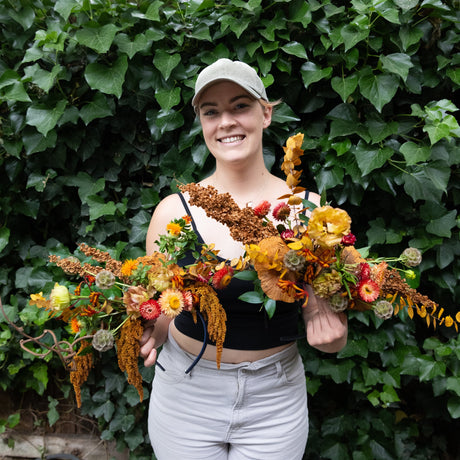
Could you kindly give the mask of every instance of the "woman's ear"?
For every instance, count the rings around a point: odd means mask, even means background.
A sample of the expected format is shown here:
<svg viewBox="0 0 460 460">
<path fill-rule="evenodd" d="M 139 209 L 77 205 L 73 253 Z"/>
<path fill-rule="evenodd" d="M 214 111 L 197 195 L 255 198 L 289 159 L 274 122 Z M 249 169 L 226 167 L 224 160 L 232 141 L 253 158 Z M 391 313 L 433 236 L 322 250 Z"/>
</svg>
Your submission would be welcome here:
<svg viewBox="0 0 460 460">
<path fill-rule="evenodd" d="M 271 123 L 273 108 L 272 106 L 263 106 L 264 111 L 264 115 L 263 128 L 265 129 L 269 127 Z"/>
</svg>

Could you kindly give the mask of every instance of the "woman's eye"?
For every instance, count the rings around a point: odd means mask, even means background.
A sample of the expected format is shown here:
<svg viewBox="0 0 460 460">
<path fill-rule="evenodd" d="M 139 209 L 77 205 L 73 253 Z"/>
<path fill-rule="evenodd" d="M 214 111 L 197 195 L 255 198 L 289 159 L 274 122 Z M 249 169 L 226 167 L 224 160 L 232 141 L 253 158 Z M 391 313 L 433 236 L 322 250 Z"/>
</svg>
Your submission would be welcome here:
<svg viewBox="0 0 460 460">
<path fill-rule="evenodd" d="M 203 116 L 212 116 L 216 115 L 217 111 L 212 109 L 208 109 L 210 110 L 207 110 L 203 112 Z"/>
<path fill-rule="evenodd" d="M 248 107 L 249 105 L 245 103 L 239 103 L 241 104 L 237 104 L 235 107 L 236 110 L 242 110 Z"/>
</svg>

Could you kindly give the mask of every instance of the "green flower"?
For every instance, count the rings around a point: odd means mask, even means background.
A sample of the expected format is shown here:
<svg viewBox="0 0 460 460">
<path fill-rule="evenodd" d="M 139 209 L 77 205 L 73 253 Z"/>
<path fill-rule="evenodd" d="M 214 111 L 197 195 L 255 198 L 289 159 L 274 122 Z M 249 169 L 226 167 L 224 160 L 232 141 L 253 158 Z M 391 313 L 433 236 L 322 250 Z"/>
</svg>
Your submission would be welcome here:
<svg viewBox="0 0 460 460">
<path fill-rule="evenodd" d="M 422 256 L 421 252 L 417 248 L 409 247 L 404 250 L 400 257 L 403 264 L 410 267 L 414 267 L 418 266 L 421 262 L 422 260 Z"/>
<path fill-rule="evenodd" d="M 390 319 L 393 314 L 393 305 L 389 302 L 385 300 L 379 300 L 373 307 L 373 309 L 376 315 L 377 316 L 382 319 Z"/>
<path fill-rule="evenodd" d="M 69 291 L 67 287 L 59 284 L 55 282 L 55 285 L 51 292 L 50 296 L 51 308 L 57 311 L 61 311 L 65 309 L 70 306 L 71 299 Z"/>
<path fill-rule="evenodd" d="M 102 329 L 100 329 L 95 333 L 93 337 L 92 344 L 93 348 L 100 352 L 104 352 L 114 347 L 114 337 L 111 331 Z"/>
</svg>

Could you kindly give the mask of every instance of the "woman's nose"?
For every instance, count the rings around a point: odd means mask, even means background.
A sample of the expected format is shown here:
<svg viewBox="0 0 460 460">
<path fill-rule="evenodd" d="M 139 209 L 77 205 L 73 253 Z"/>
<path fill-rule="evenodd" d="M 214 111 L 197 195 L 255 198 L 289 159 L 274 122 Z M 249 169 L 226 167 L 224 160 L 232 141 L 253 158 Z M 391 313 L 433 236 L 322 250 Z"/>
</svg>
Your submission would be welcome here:
<svg viewBox="0 0 460 460">
<path fill-rule="evenodd" d="M 226 111 L 223 111 L 220 118 L 220 127 L 225 128 L 227 128 L 234 125 L 236 123 L 235 119 L 231 113 Z"/>
</svg>

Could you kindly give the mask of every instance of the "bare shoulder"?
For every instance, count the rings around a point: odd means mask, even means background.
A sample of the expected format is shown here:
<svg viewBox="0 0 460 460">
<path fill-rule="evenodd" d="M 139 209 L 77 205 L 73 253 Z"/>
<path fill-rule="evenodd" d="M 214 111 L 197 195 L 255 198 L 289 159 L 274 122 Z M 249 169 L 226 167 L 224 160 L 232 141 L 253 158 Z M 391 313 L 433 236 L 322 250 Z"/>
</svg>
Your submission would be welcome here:
<svg viewBox="0 0 460 460">
<path fill-rule="evenodd" d="M 178 194 L 172 194 L 163 199 L 156 207 L 151 219 L 147 233 L 146 244 L 146 248 L 147 254 L 151 254 L 156 249 L 156 245 L 155 241 L 159 238 L 159 235 L 166 232 L 166 227 L 173 219 L 182 217 L 185 213 L 185 210 L 179 197 Z"/>
<path fill-rule="evenodd" d="M 307 199 L 318 206 L 320 206 L 321 196 L 318 194 L 314 192 L 309 192 Z"/>
</svg>

